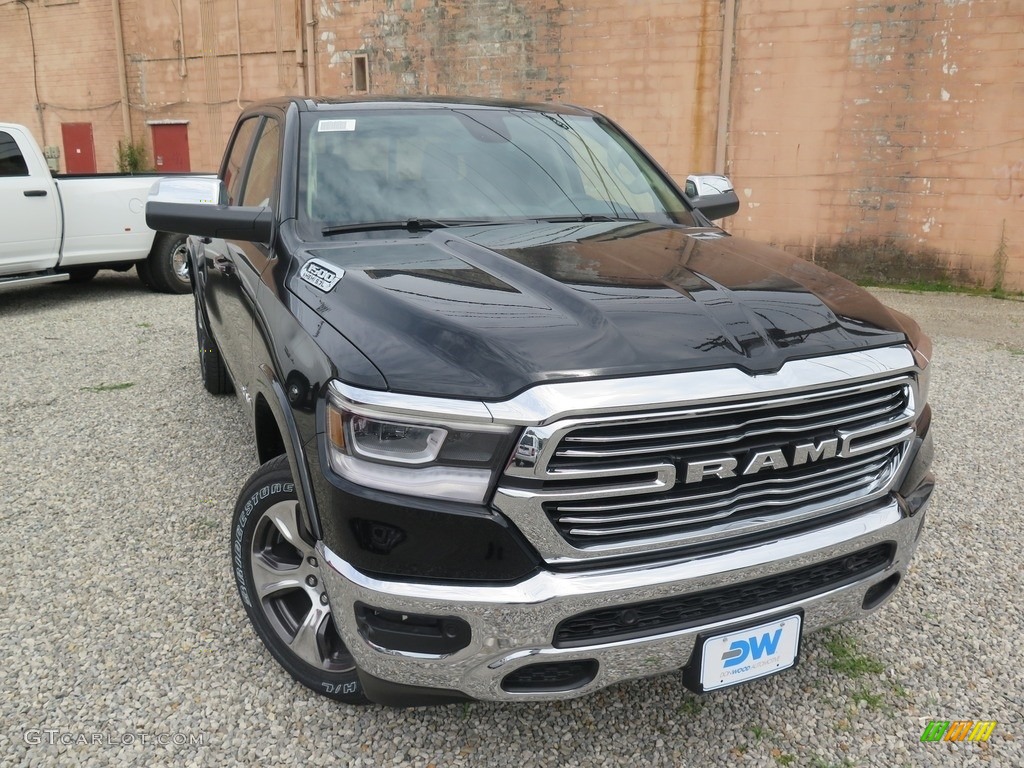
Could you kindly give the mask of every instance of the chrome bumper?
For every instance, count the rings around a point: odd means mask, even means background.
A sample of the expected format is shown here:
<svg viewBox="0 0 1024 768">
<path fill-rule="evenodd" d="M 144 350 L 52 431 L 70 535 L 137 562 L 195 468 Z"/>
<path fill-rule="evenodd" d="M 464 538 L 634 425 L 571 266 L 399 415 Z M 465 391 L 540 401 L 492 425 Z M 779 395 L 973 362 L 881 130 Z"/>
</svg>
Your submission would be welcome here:
<svg viewBox="0 0 1024 768">
<path fill-rule="evenodd" d="M 403 685 L 457 691 L 475 699 L 498 701 L 552 700 L 581 696 L 621 681 L 678 670 L 689 662 L 698 633 L 802 609 L 806 631 L 870 614 L 862 607 L 868 588 L 907 569 L 916 545 L 927 504 L 925 500 L 912 514 L 891 496 L 881 504 L 864 514 L 805 533 L 736 550 L 696 557 L 676 563 L 575 573 L 541 572 L 517 584 L 506 586 L 466 586 L 438 583 L 413 583 L 376 579 L 360 572 L 319 543 L 328 594 L 343 638 L 361 670 L 377 678 Z M 892 542 L 897 546 L 891 566 L 855 583 L 765 611 L 754 611 L 743 617 L 638 639 L 615 641 L 567 649 L 552 646 L 555 627 L 564 619 L 595 609 L 692 593 L 782 573 L 848 554 L 881 542 Z M 366 641 L 357 630 L 353 615 L 356 601 L 387 610 L 460 617 L 471 625 L 472 638 L 468 647 L 444 658 L 377 648 Z M 597 660 L 599 669 L 593 681 L 571 691 L 514 693 L 501 689 L 502 678 L 520 667 L 543 661 L 589 660 Z"/>
</svg>

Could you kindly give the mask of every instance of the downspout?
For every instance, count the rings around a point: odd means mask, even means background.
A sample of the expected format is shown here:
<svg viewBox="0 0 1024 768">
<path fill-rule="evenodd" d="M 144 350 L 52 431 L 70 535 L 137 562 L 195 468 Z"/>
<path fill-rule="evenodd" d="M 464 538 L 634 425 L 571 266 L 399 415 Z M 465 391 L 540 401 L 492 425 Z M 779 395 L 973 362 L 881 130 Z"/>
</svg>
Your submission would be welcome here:
<svg viewBox="0 0 1024 768">
<path fill-rule="evenodd" d="M 123 34 L 120 0 L 112 0 L 113 23 L 118 70 L 123 128 L 123 132 L 129 143 L 133 143 L 133 136 L 130 112 Z"/>
<path fill-rule="evenodd" d="M 34 28 L 31 15 L 31 11 L 26 0 L 15 0 L 26 10 L 32 53 L 32 71 L 35 100 L 35 108 L 39 122 L 42 141 L 43 146 L 47 145 L 45 120 L 43 113 L 45 106 L 40 100 L 39 91 L 38 66 L 36 46 L 34 36 Z"/>
<path fill-rule="evenodd" d="M 306 90 L 308 82 L 306 74 L 305 43 L 305 37 L 303 19 L 303 5 L 301 1 L 295 5 L 295 53 L 297 72 L 295 84 L 299 85 L 298 73 L 302 72 L 301 89 L 305 95 L 309 95 Z"/>
<path fill-rule="evenodd" d="M 242 94 L 243 78 L 242 49 L 242 44 L 240 26 L 240 17 L 239 0 L 235 0 L 235 10 L 237 57 L 237 72 L 238 86 L 236 96 L 236 104 L 240 112 L 243 108 L 240 99 Z"/>
<path fill-rule="evenodd" d="M 316 47 L 316 27 L 318 22 L 314 16 L 313 0 L 305 0 L 304 5 L 305 27 L 307 78 L 306 90 L 308 96 L 315 96 L 317 92 L 317 70 Z"/>
<path fill-rule="evenodd" d="M 178 18 L 179 43 L 178 47 L 179 55 L 179 76 L 183 79 L 188 76 L 187 63 L 187 58 L 185 48 L 185 43 L 182 4 L 183 0 L 179 0 L 176 7 L 177 8 Z"/>
<path fill-rule="evenodd" d="M 718 108 L 715 159 L 714 170 L 716 174 L 726 175 L 726 152 L 729 129 L 731 98 L 731 83 L 736 37 L 735 25 L 737 0 L 725 0 L 724 22 Z"/>
</svg>

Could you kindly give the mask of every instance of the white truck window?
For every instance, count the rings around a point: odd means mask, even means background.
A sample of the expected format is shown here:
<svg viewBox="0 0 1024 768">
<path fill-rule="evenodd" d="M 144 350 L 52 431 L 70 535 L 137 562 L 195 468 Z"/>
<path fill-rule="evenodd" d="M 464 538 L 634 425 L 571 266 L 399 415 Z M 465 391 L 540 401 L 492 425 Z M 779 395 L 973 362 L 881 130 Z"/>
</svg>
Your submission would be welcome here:
<svg viewBox="0 0 1024 768">
<path fill-rule="evenodd" d="M 29 176 L 28 168 L 24 157 L 13 136 L 6 132 L 0 130 L 0 177 L 23 176 Z"/>
</svg>

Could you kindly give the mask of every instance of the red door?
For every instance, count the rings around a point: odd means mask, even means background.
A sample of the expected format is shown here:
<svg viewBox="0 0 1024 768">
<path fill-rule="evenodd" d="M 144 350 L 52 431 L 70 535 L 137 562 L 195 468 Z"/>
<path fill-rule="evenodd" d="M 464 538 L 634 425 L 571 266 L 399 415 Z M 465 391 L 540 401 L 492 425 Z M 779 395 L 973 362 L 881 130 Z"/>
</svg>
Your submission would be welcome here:
<svg viewBox="0 0 1024 768">
<path fill-rule="evenodd" d="M 65 158 L 66 172 L 70 174 L 85 174 L 96 173 L 97 170 L 93 139 L 92 123 L 62 123 L 61 127 Z"/>
<path fill-rule="evenodd" d="M 188 124 L 159 124 L 151 125 L 154 161 L 156 172 L 187 172 L 191 171 L 188 141 Z"/>
</svg>

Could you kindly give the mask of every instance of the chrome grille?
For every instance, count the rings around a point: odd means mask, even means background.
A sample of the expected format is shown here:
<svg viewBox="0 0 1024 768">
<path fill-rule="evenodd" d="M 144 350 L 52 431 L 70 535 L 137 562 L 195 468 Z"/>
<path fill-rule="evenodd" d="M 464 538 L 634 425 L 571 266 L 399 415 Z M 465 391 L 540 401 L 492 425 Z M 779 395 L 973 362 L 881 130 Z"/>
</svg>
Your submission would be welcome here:
<svg viewBox="0 0 1024 768">
<path fill-rule="evenodd" d="M 736 444 L 753 445 L 758 439 L 769 444 L 786 442 L 797 436 L 810 437 L 845 429 L 854 429 L 898 419 L 908 408 L 909 388 L 905 385 L 892 385 L 879 390 L 833 394 L 807 404 L 805 397 L 779 400 L 766 404 L 712 408 L 658 421 L 580 428 L 564 436 L 547 468 L 553 471 L 568 468 L 592 468 L 600 462 L 642 457 L 651 460 L 669 453 L 674 457 L 709 448 L 733 450 Z"/>
<path fill-rule="evenodd" d="M 912 378 L 902 377 L 855 386 L 682 411 L 585 421 L 557 430 L 539 468 L 544 484 L 535 494 L 549 520 L 571 547 L 585 549 L 660 540 L 665 545 L 723 541 L 829 515 L 888 492 L 913 435 L 914 391 Z M 844 448 L 838 455 L 742 474 L 751 456 L 801 443 L 819 445 L 824 441 L 833 441 Z M 687 466 L 727 456 L 736 461 L 735 476 L 709 476 L 687 483 Z"/>
</svg>

